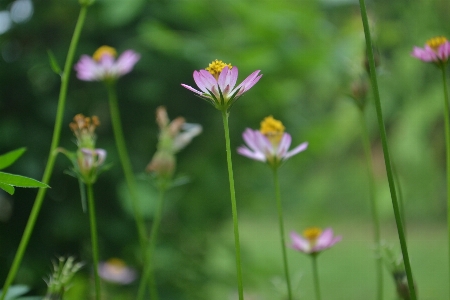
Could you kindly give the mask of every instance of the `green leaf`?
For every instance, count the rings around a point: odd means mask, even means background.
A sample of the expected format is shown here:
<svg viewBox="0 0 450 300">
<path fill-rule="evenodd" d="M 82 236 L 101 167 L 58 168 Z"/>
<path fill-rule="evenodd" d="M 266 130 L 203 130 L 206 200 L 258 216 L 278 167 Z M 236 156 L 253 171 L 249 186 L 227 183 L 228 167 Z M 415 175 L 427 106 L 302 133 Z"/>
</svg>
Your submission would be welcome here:
<svg viewBox="0 0 450 300">
<path fill-rule="evenodd" d="M 61 75 L 62 73 L 62 71 L 53 53 L 49 48 L 47 51 L 50 63 L 51 68 L 56 74 Z"/>
<path fill-rule="evenodd" d="M 27 149 L 23 147 L 9 152 L 0 156 L 0 170 L 5 168 L 13 164 L 26 150 Z"/>
<path fill-rule="evenodd" d="M 28 286 L 24 285 L 13 285 L 15 286 L 11 286 L 7 292 L 6 295 L 5 299 L 8 300 L 12 300 L 16 299 L 20 296 L 27 293 L 30 289 Z M 1 291 L 0 289 L 0 295 L 2 295 Z"/>
<path fill-rule="evenodd" d="M 23 176 L 0 172 L 0 183 L 20 187 L 40 187 L 38 188 L 45 187 L 49 187 L 48 185 L 38 181 L 34 179 Z"/>
<path fill-rule="evenodd" d="M 14 187 L 8 184 L 0 183 L 0 189 L 2 189 L 11 195 L 13 195 L 15 190 Z"/>
</svg>

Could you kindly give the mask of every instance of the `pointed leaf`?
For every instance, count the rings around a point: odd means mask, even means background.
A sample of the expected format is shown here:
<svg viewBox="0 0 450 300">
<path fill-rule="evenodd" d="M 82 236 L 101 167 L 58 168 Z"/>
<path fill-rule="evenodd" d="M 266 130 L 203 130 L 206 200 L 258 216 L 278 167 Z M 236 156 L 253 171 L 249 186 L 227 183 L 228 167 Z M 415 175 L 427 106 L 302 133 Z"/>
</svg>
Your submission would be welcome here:
<svg viewBox="0 0 450 300">
<path fill-rule="evenodd" d="M 9 152 L 0 156 L 0 170 L 5 168 L 13 164 L 26 150 L 27 149 L 23 147 Z"/>
<path fill-rule="evenodd" d="M 42 187 L 46 188 L 50 187 L 48 185 L 38 181 L 34 179 L 23 176 L 12 174 L 1 172 L 0 173 L 0 183 L 20 187 L 37 187 L 41 188 Z"/>
<path fill-rule="evenodd" d="M 62 71 L 53 53 L 49 48 L 47 51 L 50 63 L 51 68 L 56 74 L 61 75 L 62 73 Z"/>
<path fill-rule="evenodd" d="M 2 189 L 11 195 L 13 195 L 15 190 L 13 186 L 7 184 L 1 183 L 0 184 L 0 189 Z"/>
</svg>

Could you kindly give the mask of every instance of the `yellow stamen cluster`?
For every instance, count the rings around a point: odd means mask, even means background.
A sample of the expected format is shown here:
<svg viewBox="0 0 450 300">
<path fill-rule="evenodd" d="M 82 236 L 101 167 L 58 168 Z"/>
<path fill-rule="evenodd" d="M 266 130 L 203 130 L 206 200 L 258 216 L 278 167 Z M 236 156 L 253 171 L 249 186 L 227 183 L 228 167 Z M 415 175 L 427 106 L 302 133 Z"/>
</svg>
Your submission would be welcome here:
<svg viewBox="0 0 450 300">
<path fill-rule="evenodd" d="M 106 55 L 114 57 L 114 58 L 117 57 L 117 52 L 115 49 L 115 48 L 108 46 L 102 46 L 96 50 L 93 55 L 93 59 L 97 61 L 100 61 L 103 56 Z"/>
<path fill-rule="evenodd" d="M 224 67 L 228 66 L 230 70 L 232 67 L 232 65 L 231 64 L 227 64 L 221 61 L 216 59 L 211 63 L 209 65 L 206 69 L 209 73 L 210 72 L 217 80 L 219 76 Z"/>
<path fill-rule="evenodd" d="M 281 121 L 275 119 L 271 116 L 267 116 L 261 123 L 260 132 L 264 135 L 270 140 L 272 144 L 278 145 L 283 135 L 285 128 L 282 123 Z"/>
<path fill-rule="evenodd" d="M 447 42 L 447 39 L 445 37 L 441 36 L 437 37 L 435 37 L 431 39 L 430 39 L 425 43 L 435 51 L 437 51 L 440 46 Z"/>
<path fill-rule="evenodd" d="M 122 268 L 126 266 L 125 262 L 122 260 L 118 258 L 111 258 L 106 262 L 110 265 L 116 267 Z"/>
<path fill-rule="evenodd" d="M 312 228 L 308 228 L 303 232 L 303 236 L 311 242 L 315 242 L 320 235 L 321 235 L 322 231 L 320 228 L 316 227 L 310 227 Z"/>
</svg>

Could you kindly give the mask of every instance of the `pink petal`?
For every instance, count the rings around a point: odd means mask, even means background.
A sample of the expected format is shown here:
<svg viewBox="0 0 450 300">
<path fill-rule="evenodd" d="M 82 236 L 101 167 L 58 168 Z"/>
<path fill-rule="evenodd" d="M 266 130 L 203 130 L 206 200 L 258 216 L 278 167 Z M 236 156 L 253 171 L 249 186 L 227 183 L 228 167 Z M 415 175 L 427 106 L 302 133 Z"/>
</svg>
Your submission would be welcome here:
<svg viewBox="0 0 450 300">
<path fill-rule="evenodd" d="M 287 159 L 301 152 L 306 150 L 308 146 L 308 142 L 305 142 L 299 145 L 295 148 L 292 150 L 288 152 L 284 155 L 284 159 Z"/>
<path fill-rule="evenodd" d="M 129 73 L 133 68 L 135 64 L 139 61 L 140 57 L 140 55 L 132 50 L 125 50 L 119 57 L 116 62 L 116 67 L 119 74 L 119 75 L 123 75 Z"/>
<path fill-rule="evenodd" d="M 190 90 L 194 92 L 195 93 L 200 94 L 198 95 L 203 95 L 203 93 L 195 89 L 190 86 L 185 84 L 181 84 L 181 86 L 185 87 L 185 88 Z"/>
<path fill-rule="evenodd" d="M 284 133 L 278 146 L 277 153 L 277 157 L 280 158 L 284 158 L 285 155 L 290 146 L 291 142 L 291 137 L 288 133 Z"/>
<path fill-rule="evenodd" d="M 193 78 L 195 82 L 199 89 L 203 91 L 204 93 L 208 93 L 208 91 L 205 85 L 205 83 L 202 76 L 201 76 L 200 72 L 196 71 L 194 71 L 193 76 Z"/>
<path fill-rule="evenodd" d="M 291 240 L 292 242 L 291 247 L 296 250 L 306 253 L 310 253 L 311 249 L 310 248 L 310 242 L 300 236 L 296 232 L 292 231 L 290 234 Z"/>
<path fill-rule="evenodd" d="M 445 61 L 447 61 L 449 56 L 450 56 L 450 42 L 448 41 L 447 41 L 439 47 L 437 56 L 438 56 L 440 60 Z"/>
<path fill-rule="evenodd" d="M 237 149 L 237 151 L 238 153 L 249 158 L 263 162 L 267 161 L 266 160 L 266 158 L 264 154 L 260 152 L 253 152 L 249 149 L 244 146 L 242 146 Z"/>
</svg>

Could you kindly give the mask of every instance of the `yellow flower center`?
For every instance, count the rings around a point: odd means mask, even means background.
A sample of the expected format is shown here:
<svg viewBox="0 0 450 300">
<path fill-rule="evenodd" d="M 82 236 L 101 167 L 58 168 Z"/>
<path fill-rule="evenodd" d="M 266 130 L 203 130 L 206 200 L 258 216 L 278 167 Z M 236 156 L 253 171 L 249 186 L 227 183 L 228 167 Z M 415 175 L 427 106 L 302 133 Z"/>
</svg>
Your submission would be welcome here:
<svg viewBox="0 0 450 300">
<path fill-rule="evenodd" d="M 447 42 L 447 39 L 445 37 L 441 36 L 437 37 L 435 37 L 431 39 L 430 39 L 425 43 L 435 51 L 437 51 L 440 46 Z"/>
<path fill-rule="evenodd" d="M 100 61 L 103 56 L 106 55 L 114 57 L 114 58 L 117 57 L 117 52 L 115 49 L 115 48 L 108 46 L 102 46 L 96 50 L 93 55 L 93 59 L 97 61 Z"/>
<path fill-rule="evenodd" d="M 116 268 L 124 268 L 126 265 L 124 261 L 118 258 L 112 258 L 107 261 L 108 265 L 110 265 Z"/>
<path fill-rule="evenodd" d="M 320 235 L 321 235 L 322 231 L 320 228 L 316 227 L 310 227 L 312 228 L 308 228 L 303 232 L 303 236 L 310 241 L 310 242 L 315 243 L 315 242 Z"/>
<path fill-rule="evenodd" d="M 271 116 L 267 116 L 261 123 L 260 132 L 267 137 L 272 144 L 276 146 L 278 145 L 283 135 L 285 128 L 282 123 L 281 121 L 275 119 Z"/>
<path fill-rule="evenodd" d="M 231 64 L 227 64 L 221 61 L 216 59 L 211 64 L 210 62 L 209 66 L 205 69 L 213 75 L 216 79 L 217 80 L 220 74 L 224 67 L 228 66 L 230 70 L 232 67 L 232 65 Z"/>
</svg>

